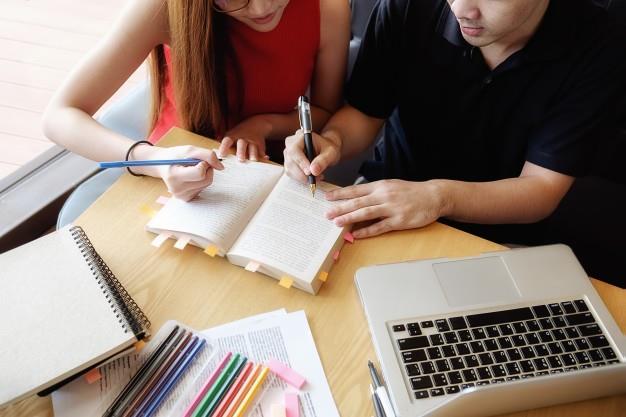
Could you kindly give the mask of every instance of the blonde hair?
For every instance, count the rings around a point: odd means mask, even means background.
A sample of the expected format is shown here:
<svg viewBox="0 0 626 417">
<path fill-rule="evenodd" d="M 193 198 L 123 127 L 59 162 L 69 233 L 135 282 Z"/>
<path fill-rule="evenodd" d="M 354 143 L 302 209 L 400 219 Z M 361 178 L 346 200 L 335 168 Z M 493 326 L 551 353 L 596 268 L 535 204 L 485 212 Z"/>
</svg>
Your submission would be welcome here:
<svg viewBox="0 0 626 417">
<path fill-rule="evenodd" d="M 167 0 L 169 23 L 171 71 L 175 76 L 169 75 L 165 58 L 164 45 L 160 45 L 152 51 L 150 63 L 152 98 L 151 113 L 151 131 L 155 125 L 161 112 L 165 98 L 165 84 L 168 76 L 172 84 L 176 106 L 178 126 L 202 135 L 214 137 L 225 130 L 228 117 L 228 108 L 225 72 L 225 60 L 231 55 L 227 53 L 228 40 L 225 32 L 226 16 L 212 9 L 212 1 L 202 0 Z"/>
</svg>

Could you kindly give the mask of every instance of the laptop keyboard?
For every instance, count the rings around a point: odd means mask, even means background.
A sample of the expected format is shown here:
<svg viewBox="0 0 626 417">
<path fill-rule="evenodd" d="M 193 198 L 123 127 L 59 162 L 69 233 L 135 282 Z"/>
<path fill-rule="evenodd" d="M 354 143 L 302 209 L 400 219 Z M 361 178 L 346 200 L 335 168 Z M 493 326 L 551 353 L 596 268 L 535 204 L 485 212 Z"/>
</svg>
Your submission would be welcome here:
<svg viewBox="0 0 626 417">
<path fill-rule="evenodd" d="M 429 320 L 406 320 L 389 323 L 411 391 L 416 399 L 420 399 L 457 393 L 466 388 L 594 367 L 619 363 L 616 354 L 584 300 L 576 300 L 474 314 L 436 318 Z"/>
</svg>

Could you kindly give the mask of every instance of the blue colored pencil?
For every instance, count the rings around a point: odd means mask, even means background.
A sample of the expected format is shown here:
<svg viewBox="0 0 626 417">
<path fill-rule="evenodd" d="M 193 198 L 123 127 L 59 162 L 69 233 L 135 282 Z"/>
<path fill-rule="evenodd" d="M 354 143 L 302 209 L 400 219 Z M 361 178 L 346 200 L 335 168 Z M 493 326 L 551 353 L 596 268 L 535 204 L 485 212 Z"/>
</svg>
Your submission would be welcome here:
<svg viewBox="0 0 626 417">
<path fill-rule="evenodd" d="M 167 165 L 179 165 L 190 166 L 195 165 L 203 161 L 195 158 L 188 158 L 184 159 L 158 160 L 143 160 L 123 161 L 119 161 L 99 162 L 99 168 L 118 168 L 129 167 L 144 166 Z"/>
</svg>

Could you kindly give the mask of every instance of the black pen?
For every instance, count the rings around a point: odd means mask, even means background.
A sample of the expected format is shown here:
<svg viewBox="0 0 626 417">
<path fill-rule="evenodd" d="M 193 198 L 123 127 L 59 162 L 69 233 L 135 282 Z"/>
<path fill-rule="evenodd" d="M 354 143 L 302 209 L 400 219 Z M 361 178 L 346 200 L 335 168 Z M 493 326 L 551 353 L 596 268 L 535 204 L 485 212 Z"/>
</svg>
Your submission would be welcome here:
<svg viewBox="0 0 626 417">
<path fill-rule="evenodd" d="M 309 162 L 312 162 L 315 157 L 315 150 L 313 144 L 311 113 L 308 97 L 304 96 L 300 96 L 298 100 L 298 112 L 300 124 L 300 127 L 304 135 L 305 152 Z M 316 178 L 312 173 L 308 175 L 308 182 L 313 196 L 315 195 L 316 185 Z"/>
<path fill-rule="evenodd" d="M 375 393 L 378 399 L 386 417 L 396 417 L 396 415 L 390 400 L 389 395 L 385 386 L 381 382 L 377 372 L 372 362 L 368 360 L 368 366 L 373 383 Z"/>
</svg>

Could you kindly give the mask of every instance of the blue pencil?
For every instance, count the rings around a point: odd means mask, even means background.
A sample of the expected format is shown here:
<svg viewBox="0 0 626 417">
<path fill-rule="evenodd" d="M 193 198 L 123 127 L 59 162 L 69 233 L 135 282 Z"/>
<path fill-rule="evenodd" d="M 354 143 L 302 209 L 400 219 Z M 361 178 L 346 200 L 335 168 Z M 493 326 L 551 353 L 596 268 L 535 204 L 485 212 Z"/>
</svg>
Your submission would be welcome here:
<svg viewBox="0 0 626 417">
<path fill-rule="evenodd" d="M 195 165 L 203 161 L 195 158 L 189 158 L 185 159 L 159 160 L 141 160 L 125 161 L 121 161 L 99 162 L 99 168 L 118 168 L 129 167 L 144 166 L 167 165 L 181 165 L 190 166 Z"/>
</svg>

